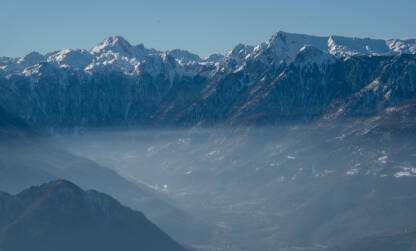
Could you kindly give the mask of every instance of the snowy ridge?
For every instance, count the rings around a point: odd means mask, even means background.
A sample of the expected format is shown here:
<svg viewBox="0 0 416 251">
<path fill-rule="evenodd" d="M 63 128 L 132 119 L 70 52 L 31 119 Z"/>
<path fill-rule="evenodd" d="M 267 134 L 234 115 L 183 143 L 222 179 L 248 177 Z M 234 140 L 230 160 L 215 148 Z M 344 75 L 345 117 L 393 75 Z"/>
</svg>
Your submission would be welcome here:
<svg viewBox="0 0 416 251">
<path fill-rule="evenodd" d="M 163 73 L 167 73 L 171 75 L 176 73 L 180 75 L 187 74 L 192 74 L 189 68 L 184 66 L 192 65 L 198 62 L 205 62 L 199 56 L 183 50 L 172 50 L 164 52 L 146 48 L 141 44 L 134 46 L 120 36 L 114 36 L 106 39 L 90 50 L 80 49 L 67 49 L 50 53 L 43 55 L 37 52 L 33 52 L 21 58 L 16 58 L 0 57 L 0 74 L 22 74 L 28 76 L 38 72 L 39 67 L 45 62 L 60 68 L 68 68 L 76 70 L 82 70 L 86 72 L 91 72 L 109 70 L 121 71 L 125 74 L 132 75 L 139 75 L 144 69 L 153 76 Z M 173 70 L 178 71 L 173 73 L 164 72 L 162 68 L 164 63 L 168 63 Z M 205 61 L 209 62 L 211 58 L 209 58 Z"/>
<path fill-rule="evenodd" d="M 239 44 L 224 56 L 215 54 L 203 59 L 197 55 L 184 50 L 177 50 L 161 51 L 145 48 L 143 44 L 133 46 L 126 40 L 119 36 L 109 37 L 90 50 L 78 49 L 67 49 L 50 53 L 43 55 L 37 52 L 33 52 L 21 58 L 0 57 L 0 75 L 17 74 L 30 75 L 34 67 L 42 62 L 47 62 L 60 68 L 67 68 L 89 72 L 108 70 L 120 71 L 126 74 L 136 76 L 145 70 L 153 76 L 160 74 L 167 74 L 171 76 L 196 75 L 204 66 L 208 66 L 216 72 L 230 72 L 242 70 L 249 60 L 260 60 L 267 64 L 274 62 L 292 63 L 300 53 L 305 57 L 305 46 L 317 49 L 324 53 L 325 60 L 318 60 L 314 63 L 322 63 L 330 61 L 328 55 L 332 55 L 339 58 L 355 55 L 383 55 L 416 54 L 416 39 L 391 39 L 387 40 L 364 38 L 353 38 L 338 36 L 323 37 L 290 33 L 280 31 L 273 35 L 270 40 L 259 45 L 254 46 Z M 167 62 L 168 67 L 163 66 Z"/>
<path fill-rule="evenodd" d="M 293 59 L 296 54 L 304 45 L 309 45 L 330 54 L 342 57 L 356 55 L 371 55 L 375 56 L 380 55 L 415 54 L 416 52 L 416 39 L 391 39 L 387 40 L 377 39 L 363 38 L 347 37 L 332 35 L 328 37 L 323 37 L 283 32 L 277 32 L 270 40 L 261 46 L 267 48 L 274 47 L 278 56 L 283 59 L 288 58 Z"/>
</svg>

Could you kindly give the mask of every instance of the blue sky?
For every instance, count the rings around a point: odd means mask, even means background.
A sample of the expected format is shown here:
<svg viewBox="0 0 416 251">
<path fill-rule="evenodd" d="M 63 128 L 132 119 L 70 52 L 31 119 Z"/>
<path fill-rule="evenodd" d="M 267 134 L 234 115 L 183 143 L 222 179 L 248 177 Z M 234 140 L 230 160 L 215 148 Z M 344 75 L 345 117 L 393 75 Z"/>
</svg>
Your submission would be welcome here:
<svg viewBox="0 0 416 251">
<path fill-rule="evenodd" d="M 181 48 L 205 56 L 215 52 L 224 53 L 239 43 L 258 44 L 270 38 L 272 34 L 280 30 L 290 32 L 323 35 L 335 34 L 349 36 L 381 38 L 405 38 L 416 37 L 416 0 L 410 0 L 331 0 L 253 0 L 249 1 L 243 0 L 153 0 L 149 1 L 139 0 L 71 0 L 0 0 L 0 56 L 21 56 L 35 50 L 43 53 L 66 48 L 90 48 L 107 37 L 113 35 L 121 35 L 133 44 L 144 43 L 147 48 L 166 49 Z"/>
</svg>

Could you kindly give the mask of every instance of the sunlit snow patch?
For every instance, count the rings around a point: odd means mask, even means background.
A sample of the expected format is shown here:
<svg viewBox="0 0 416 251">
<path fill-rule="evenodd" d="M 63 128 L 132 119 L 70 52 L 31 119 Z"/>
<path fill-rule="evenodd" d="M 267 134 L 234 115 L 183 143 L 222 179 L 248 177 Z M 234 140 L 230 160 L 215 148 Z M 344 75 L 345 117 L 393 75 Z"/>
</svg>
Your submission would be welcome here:
<svg viewBox="0 0 416 251">
<path fill-rule="evenodd" d="M 396 172 L 394 175 L 394 177 L 398 178 L 405 177 L 412 177 L 416 176 L 416 168 L 413 168 L 406 167 L 402 168 L 402 171 Z"/>
<path fill-rule="evenodd" d="M 388 156 L 386 155 L 379 157 L 378 160 L 381 164 L 386 164 L 388 159 Z"/>
<path fill-rule="evenodd" d="M 360 169 L 358 168 L 352 168 L 346 172 L 346 174 L 351 176 L 356 175 L 358 174 Z"/>
</svg>

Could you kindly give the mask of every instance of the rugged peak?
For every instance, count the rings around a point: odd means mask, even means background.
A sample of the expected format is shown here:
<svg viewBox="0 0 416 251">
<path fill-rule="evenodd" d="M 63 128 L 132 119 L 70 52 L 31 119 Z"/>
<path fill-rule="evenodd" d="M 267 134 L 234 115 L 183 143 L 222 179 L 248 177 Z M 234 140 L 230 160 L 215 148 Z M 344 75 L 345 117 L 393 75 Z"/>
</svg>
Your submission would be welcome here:
<svg viewBox="0 0 416 251">
<path fill-rule="evenodd" d="M 44 197 L 44 196 L 56 198 L 60 200 L 66 200 L 70 197 L 76 196 L 79 197 L 79 195 L 83 193 L 83 190 L 74 184 L 66 180 L 59 179 L 51 182 L 43 184 L 39 186 L 34 186 L 19 193 L 18 196 L 19 198 L 24 199 L 30 198 L 31 199 L 35 197 Z"/>
<path fill-rule="evenodd" d="M 217 53 L 215 53 L 211 55 L 206 58 L 204 58 L 204 61 L 211 62 L 215 62 L 219 61 L 224 58 L 224 55 Z"/>
<path fill-rule="evenodd" d="M 248 45 L 243 44 L 239 43 L 241 44 L 236 45 L 230 53 L 232 55 L 237 55 L 246 54 L 250 53 L 253 49 L 255 47 Z"/>
<path fill-rule="evenodd" d="M 42 190 L 53 193 L 54 192 L 58 191 L 59 192 L 68 192 L 77 193 L 82 192 L 82 189 L 80 188 L 76 185 L 69 181 L 61 179 L 53 181 L 52 181 L 43 185 L 42 184 L 39 188 Z"/>
<path fill-rule="evenodd" d="M 108 45 L 114 46 L 118 44 L 124 44 L 130 46 L 131 46 L 129 42 L 121 36 L 111 36 L 107 38 L 101 43 Z"/>
<path fill-rule="evenodd" d="M 21 58 L 23 60 L 28 60 L 41 59 L 45 57 L 40 53 L 36 51 L 34 51 L 30 52 L 30 53 L 26 55 Z"/>
<path fill-rule="evenodd" d="M 119 36 L 112 36 L 107 38 L 102 42 L 96 46 L 91 49 L 91 53 L 95 54 L 97 53 L 111 51 L 118 53 L 127 53 L 127 54 L 131 52 L 133 46 L 126 40 L 123 37 Z"/>
<path fill-rule="evenodd" d="M 171 57 L 175 58 L 184 63 L 192 62 L 193 61 L 197 62 L 201 61 L 201 58 L 199 56 L 188 51 L 186 50 L 174 49 L 169 51 L 168 50 L 167 55 L 173 56 Z"/>
<path fill-rule="evenodd" d="M 282 31 L 279 31 L 272 35 L 272 36 L 270 40 L 270 41 L 281 40 L 285 42 L 288 36 L 292 34 L 293 33 L 290 33 Z"/>
<path fill-rule="evenodd" d="M 238 45 L 234 47 L 231 51 L 227 53 L 225 57 L 231 59 L 236 60 L 239 62 L 238 65 L 241 65 L 246 58 L 252 54 L 254 50 L 254 46 L 247 45 L 243 44 L 238 44 Z"/>
<path fill-rule="evenodd" d="M 45 56 L 39 53 L 39 52 L 34 51 L 20 58 L 18 58 L 20 59 L 16 62 L 23 65 L 32 65 L 40 63 L 40 62 L 45 60 Z"/>
</svg>

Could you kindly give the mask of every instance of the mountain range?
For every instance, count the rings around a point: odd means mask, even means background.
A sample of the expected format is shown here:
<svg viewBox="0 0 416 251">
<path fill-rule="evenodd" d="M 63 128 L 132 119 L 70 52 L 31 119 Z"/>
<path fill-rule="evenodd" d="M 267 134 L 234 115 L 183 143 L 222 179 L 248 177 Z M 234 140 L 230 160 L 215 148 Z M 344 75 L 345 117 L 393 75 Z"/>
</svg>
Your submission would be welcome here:
<svg viewBox="0 0 416 251">
<path fill-rule="evenodd" d="M 306 121 L 324 116 L 331 118 L 372 115 L 387 107 L 404 101 L 415 96 L 415 81 L 416 69 L 415 65 L 416 39 L 402 40 L 398 39 L 382 40 L 350 38 L 336 36 L 322 37 L 278 32 L 268 41 L 256 46 L 238 45 L 224 56 L 216 55 L 203 59 L 196 55 L 183 50 L 158 51 L 154 49 L 147 49 L 142 45 L 133 46 L 120 36 L 110 37 L 90 50 L 70 49 L 44 54 L 34 52 L 20 58 L 0 58 L 0 104 L 5 110 L 41 127 L 54 128 L 139 125 L 167 125 L 184 126 L 226 124 L 276 124 L 286 120 Z"/>
</svg>

